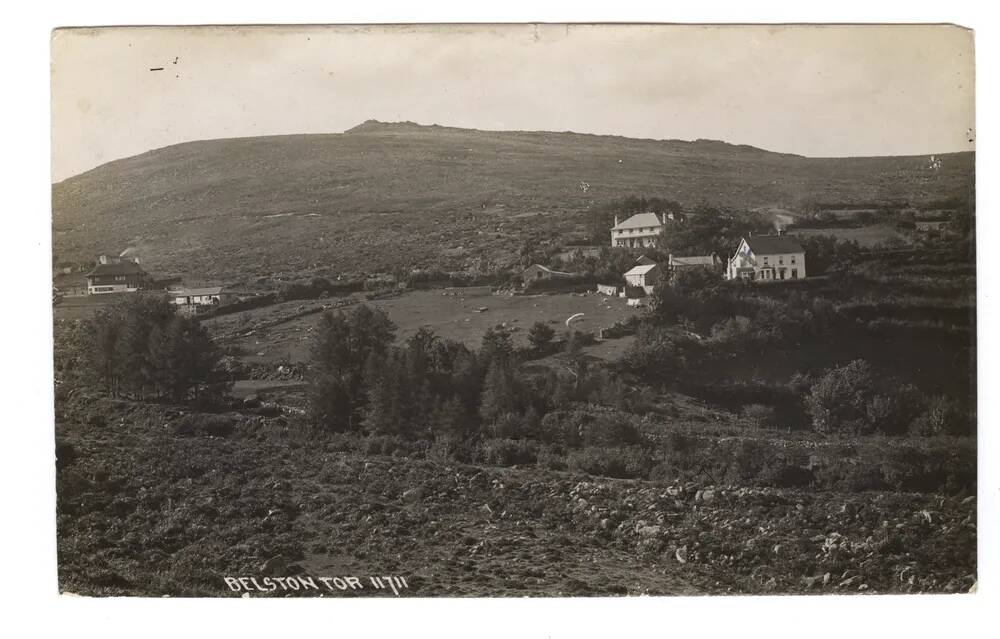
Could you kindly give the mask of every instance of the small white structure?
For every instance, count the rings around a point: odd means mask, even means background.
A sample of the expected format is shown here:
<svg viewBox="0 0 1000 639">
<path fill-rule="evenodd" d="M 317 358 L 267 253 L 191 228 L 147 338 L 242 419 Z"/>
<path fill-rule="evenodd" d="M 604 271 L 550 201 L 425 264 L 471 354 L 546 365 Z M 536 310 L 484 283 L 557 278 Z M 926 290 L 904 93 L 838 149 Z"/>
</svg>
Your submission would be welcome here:
<svg viewBox="0 0 1000 639">
<path fill-rule="evenodd" d="M 180 289 L 174 290 L 170 292 L 171 297 L 174 304 L 180 306 L 194 307 L 217 306 L 228 302 L 232 300 L 234 294 L 225 292 L 221 286 L 211 287 Z"/>
<path fill-rule="evenodd" d="M 634 267 L 625 273 L 625 278 L 628 285 L 633 286 L 640 287 L 648 294 L 652 293 L 653 288 L 659 280 L 661 275 L 661 270 L 658 264 L 642 264 Z"/>
<path fill-rule="evenodd" d="M 614 297 L 618 294 L 618 287 L 611 285 L 607 285 L 597 284 L 597 292 L 606 295 Z"/>
</svg>

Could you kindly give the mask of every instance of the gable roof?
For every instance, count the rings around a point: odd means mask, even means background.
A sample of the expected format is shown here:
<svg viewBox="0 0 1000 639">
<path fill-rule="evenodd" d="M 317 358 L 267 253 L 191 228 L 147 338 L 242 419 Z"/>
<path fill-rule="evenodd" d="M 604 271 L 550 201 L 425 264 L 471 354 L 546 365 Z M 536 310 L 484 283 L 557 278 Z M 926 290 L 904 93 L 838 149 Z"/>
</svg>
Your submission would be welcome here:
<svg viewBox="0 0 1000 639">
<path fill-rule="evenodd" d="M 218 286 L 216 287 L 190 288 L 191 289 L 178 289 L 169 293 L 175 297 L 201 296 L 210 295 L 220 295 L 224 287 Z"/>
<path fill-rule="evenodd" d="M 662 220 L 654 213 L 648 212 L 634 215 L 613 227 L 612 230 L 655 227 L 662 226 Z"/>
<path fill-rule="evenodd" d="M 625 273 L 626 276 L 631 275 L 643 275 L 656 268 L 657 264 L 645 264 L 643 265 L 638 265 L 634 267 Z"/>
<path fill-rule="evenodd" d="M 706 256 L 690 256 L 686 257 L 670 256 L 670 264 L 678 266 L 715 266 L 715 261 L 712 255 Z"/>
<path fill-rule="evenodd" d="M 743 238 L 746 242 L 753 253 L 758 254 L 778 254 L 803 253 L 804 250 L 801 245 L 796 239 L 786 236 L 767 235 L 763 236 L 753 236 Z"/>
<path fill-rule="evenodd" d="M 120 263 L 97 264 L 87 275 L 87 277 L 109 275 L 113 276 L 120 275 L 130 275 L 145 274 L 145 272 L 137 263 L 129 261 L 118 262 Z"/>
</svg>

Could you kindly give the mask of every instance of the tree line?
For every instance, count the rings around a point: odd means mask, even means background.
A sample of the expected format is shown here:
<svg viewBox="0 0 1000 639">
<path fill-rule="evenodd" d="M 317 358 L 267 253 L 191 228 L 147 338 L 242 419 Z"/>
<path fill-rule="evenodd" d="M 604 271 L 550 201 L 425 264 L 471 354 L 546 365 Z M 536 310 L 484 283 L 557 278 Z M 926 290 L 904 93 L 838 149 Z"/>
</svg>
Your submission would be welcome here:
<svg viewBox="0 0 1000 639">
<path fill-rule="evenodd" d="M 80 324 L 72 335 L 66 337 L 65 348 L 57 349 L 57 373 L 73 376 L 80 383 L 101 389 L 112 397 L 126 397 L 139 400 L 201 401 L 206 402 L 218 400 L 229 390 L 231 384 L 221 366 L 221 351 L 196 319 L 178 315 L 175 306 L 162 296 L 144 293 L 137 293 L 117 300 L 99 310 L 92 319 Z"/>
</svg>

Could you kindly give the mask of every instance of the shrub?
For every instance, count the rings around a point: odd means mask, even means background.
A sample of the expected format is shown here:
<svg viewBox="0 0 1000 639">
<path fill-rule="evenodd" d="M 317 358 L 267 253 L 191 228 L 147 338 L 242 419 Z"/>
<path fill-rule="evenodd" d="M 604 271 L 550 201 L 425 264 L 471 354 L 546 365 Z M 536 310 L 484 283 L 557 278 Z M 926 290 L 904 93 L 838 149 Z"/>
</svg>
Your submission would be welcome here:
<svg viewBox="0 0 1000 639">
<path fill-rule="evenodd" d="M 800 465 L 784 462 L 780 462 L 769 466 L 761 473 L 760 484 L 781 488 L 795 488 L 804 487 L 812 484 L 815 478 L 811 470 Z"/>
<path fill-rule="evenodd" d="M 812 419 L 814 429 L 820 432 L 829 433 L 838 431 L 861 432 L 868 430 L 870 423 L 867 419 L 867 408 L 873 394 L 874 379 L 871 367 L 865 360 L 855 360 L 846 365 L 830 370 L 813 384 L 804 399 L 807 410 Z"/>
<path fill-rule="evenodd" d="M 775 411 L 773 407 L 761 404 L 750 404 L 744 406 L 741 412 L 742 419 L 747 426 L 757 429 L 768 428 L 775 426 Z"/>
<path fill-rule="evenodd" d="M 957 402 L 945 396 L 939 395 L 930 399 L 925 410 L 914 420 L 911 426 L 911 432 L 916 435 L 925 436 L 948 435 L 970 435 L 969 417 L 964 414 Z"/>
<path fill-rule="evenodd" d="M 546 468 L 550 470 L 567 470 L 567 464 L 565 452 L 561 447 L 552 445 L 544 444 L 539 447 L 537 457 L 537 464 L 539 467 Z"/>
<path fill-rule="evenodd" d="M 568 459 L 568 468 L 594 475 L 625 479 L 646 478 L 653 465 L 653 461 L 649 453 L 640 447 L 636 446 L 611 448 L 599 447 L 589 447 L 570 452 Z"/>
<path fill-rule="evenodd" d="M 505 413 L 496 418 L 494 422 L 488 426 L 488 431 L 492 437 L 503 439 L 518 439 L 527 436 L 525 421 L 520 415 L 513 413 Z"/>
<path fill-rule="evenodd" d="M 498 466 L 528 465 L 536 463 L 538 458 L 538 445 L 533 441 L 497 438 L 482 441 L 477 448 L 475 455 L 475 460 L 481 463 Z"/>
<path fill-rule="evenodd" d="M 529 330 L 527 335 L 529 343 L 533 349 L 540 352 L 546 350 L 551 343 L 555 335 L 555 330 L 547 324 L 539 321 L 534 323 Z"/>
</svg>

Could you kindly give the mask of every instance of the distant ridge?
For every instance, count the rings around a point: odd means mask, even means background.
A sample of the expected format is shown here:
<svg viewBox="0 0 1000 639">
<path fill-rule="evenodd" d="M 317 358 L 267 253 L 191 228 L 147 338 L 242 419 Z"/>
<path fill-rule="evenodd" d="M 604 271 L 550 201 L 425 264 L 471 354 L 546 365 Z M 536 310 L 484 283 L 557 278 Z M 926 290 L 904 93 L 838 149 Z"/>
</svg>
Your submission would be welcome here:
<svg viewBox="0 0 1000 639">
<path fill-rule="evenodd" d="M 84 261 L 134 245 L 150 272 L 191 274 L 199 279 L 232 278 L 281 273 L 286 277 L 319 270 L 367 272 L 419 267 L 457 270 L 509 263 L 527 239 L 560 242 L 568 238 L 581 239 L 590 222 L 588 211 L 628 196 L 654 196 L 674 200 L 691 209 L 703 204 L 742 208 L 778 207 L 793 214 L 816 203 L 841 205 L 908 202 L 915 205 L 953 198 L 971 198 L 974 181 L 974 153 L 941 154 L 931 163 L 928 156 L 873 158 L 809 158 L 711 140 L 651 140 L 567 132 L 482 131 L 407 122 L 391 123 L 368 120 L 340 134 L 306 134 L 209 140 L 183 143 L 116 160 L 53 185 L 53 244 L 57 260 Z"/>
<path fill-rule="evenodd" d="M 719 140 L 700 138 L 692 141 L 675 139 L 633 138 L 618 135 L 587 133 L 571 131 L 511 130 L 490 130 L 452 127 L 435 124 L 424 125 L 412 121 L 390 122 L 369 119 L 353 127 L 345 130 L 344 134 L 395 134 L 461 132 L 469 134 L 500 135 L 527 135 L 531 136 L 548 135 L 567 135 L 614 140 L 628 140 L 638 142 L 665 143 L 679 145 L 687 145 L 724 152 L 737 151 L 755 153 L 772 153 L 794 157 L 806 157 L 797 154 L 776 152 L 745 144 L 735 144 Z"/>
</svg>

